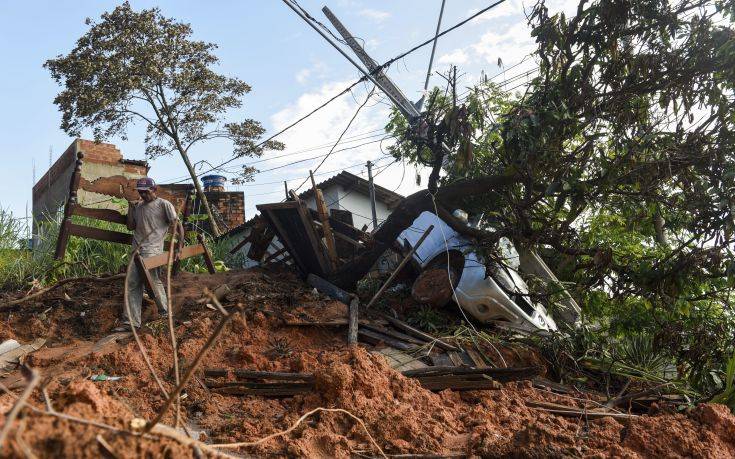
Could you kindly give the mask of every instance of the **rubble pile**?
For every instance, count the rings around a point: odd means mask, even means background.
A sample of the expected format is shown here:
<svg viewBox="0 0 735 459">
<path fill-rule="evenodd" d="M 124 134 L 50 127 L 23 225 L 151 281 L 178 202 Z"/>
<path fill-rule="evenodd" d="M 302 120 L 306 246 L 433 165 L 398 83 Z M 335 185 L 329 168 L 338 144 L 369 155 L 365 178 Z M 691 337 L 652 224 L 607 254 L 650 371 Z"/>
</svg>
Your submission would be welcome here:
<svg viewBox="0 0 735 459">
<path fill-rule="evenodd" d="M 735 446 L 735 418 L 725 406 L 704 404 L 685 412 L 676 412 L 665 405 L 654 405 L 646 415 L 596 416 L 594 406 L 604 404 L 603 394 L 583 393 L 565 394 L 541 388 L 531 379 L 493 383 L 491 390 L 427 390 L 422 380 L 402 374 L 405 368 L 394 369 L 373 344 L 346 345 L 345 305 L 317 292 L 288 272 L 258 270 L 200 275 L 182 273 L 174 280 L 174 313 L 182 374 L 194 360 L 223 316 L 217 305 L 207 301 L 202 292 L 226 284 L 229 288 L 220 303 L 233 317 L 183 389 L 181 416 L 183 428 L 173 433 L 160 426 L 143 436 L 140 423 L 155 418 L 165 400 L 130 333 L 112 333 L 122 308 L 122 280 L 108 283 L 72 283 L 1 313 L 0 339 L 28 343 L 44 337 L 44 346 L 21 355 L 13 368 L 7 368 L 0 382 L 13 393 L 0 395 L 0 414 L 3 426 L 29 379 L 23 368 L 35 368 L 40 374 L 40 381 L 13 423 L 2 446 L 2 457 L 197 457 L 236 456 L 379 457 L 400 454 L 428 454 L 454 457 L 473 455 L 485 457 L 606 456 L 643 457 L 655 455 L 726 457 Z M 168 393 L 176 388 L 171 344 L 166 320 L 151 317 L 141 332 L 141 339 L 153 367 Z M 287 378 L 299 373 L 299 384 L 309 383 L 308 389 L 290 396 L 222 394 L 221 387 L 261 388 L 274 378 Z M 536 369 L 541 362 L 529 349 L 503 350 L 510 366 Z M 276 372 L 258 382 L 243 382 L 235 371 Z M 250 446 L 218 447 L 212 445 L 256 441 L 294 426 L 288 433 Z M 583 414 L 569 416 L 548 407 L 573 407 Z M 163 417 L 163 425 L 175 425 L 173 408 Z M 304 322 L 318 319 L 323 323 L 308 327 Z M 319 408 L 346 410 L 321 412 Z"/>
</svg>

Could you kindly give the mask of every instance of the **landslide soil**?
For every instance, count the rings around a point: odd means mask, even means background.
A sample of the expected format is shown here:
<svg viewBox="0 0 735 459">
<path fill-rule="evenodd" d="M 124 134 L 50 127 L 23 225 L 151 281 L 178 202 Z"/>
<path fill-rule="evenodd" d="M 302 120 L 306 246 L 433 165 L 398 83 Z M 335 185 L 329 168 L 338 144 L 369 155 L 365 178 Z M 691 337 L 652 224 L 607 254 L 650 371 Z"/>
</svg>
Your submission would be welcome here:
<svg viewBox="0 0 735 459">
<path fill-rule="evenodd" d="M 180 366 L 184 369 L 192 361 L 222 316 L 198 301 L 205 287 L 212 289 L 226 282 L 232 289 L 222 304 L 230 310 L 242 309 L 226 328 L 185 390 L 181 417 L 205 444 L 252 442 L 290 427 L 304 414 L 319 407 L 345 409 L 362 422 L 342 412 L 317 412 L 287 434 L 256 445 L 219 451 L 239 457 L 320 457 L 381 456 L 378 447 L 387 455 L 410 454 L 463 455 L 485 457 L 733 457 L 735 450 L 735 417 L 722 405 L 701 405 L 681 414 L 654 408 L 650 414 L 626 420 L 563 418 L 529 407 L 531 400 L 575 406 L 580 400 L 533 388 L 529 382 L 507 383 L 500 390 L 433 393 L 422 388 L 416 380 L 405 378 L 369 347 L 347 348 L 344 328 L 289 326 L 287 320 L 344 318 L 345 306 L 316 294 L 290 274 L 253 270 L 205 275 L 181 274 L 172 285 Z M 0 340 L 12 338 L 24 343 L 43 336 L 47 346 L 27 356 L 24 363 L 41 371 L 42 383 L 56 411 L 128 430 L 134 418 L 152 419 L 165 402 L 135 343 L 125 334 L 109 337 L 121 312 L 122 281 L 104 284 L 86 283 L 69 285 L 0 315 Z M 208 457 L 213 453 L 168 438 L 132 436 L 25 410 L 14 424 L 0 452 L 1 457 L 129 457 Z M 254 370 L 312 372 L 316 379 L 314 392 L 285 398 L 222 395 L 210 392 L 204 385 L 203 368 L 244 368 Z M 149 316 L 149 325 L 142 330 L 142 340 L 155 369 L 168 392 L 174 387 L 172 350 L 166 322 Z M 25 380 L 16 370 L 1 380 L 20 394 Z M 6 394 L 0 397 L 0 417 L 3 423 L 15 399 Z M 46 409 L 40 390 L 33 391 L 29 404 Z M 90 375 L 122 376 L 118 381 L 90 381 Z M 162 422 L 173 425 L 171 410 Z"/>
</svg>

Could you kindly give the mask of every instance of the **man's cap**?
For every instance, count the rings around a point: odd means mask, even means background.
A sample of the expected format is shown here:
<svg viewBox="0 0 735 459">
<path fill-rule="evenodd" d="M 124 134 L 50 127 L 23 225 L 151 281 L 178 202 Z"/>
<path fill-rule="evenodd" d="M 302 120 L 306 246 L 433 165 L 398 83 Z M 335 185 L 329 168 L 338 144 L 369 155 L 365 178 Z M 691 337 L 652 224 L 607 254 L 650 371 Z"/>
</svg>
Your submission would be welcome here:
<svg viewBox="0 0 735 459">
<path fill-rule="evenodd" d="M 148 177 L 139 178 L 136 184 L 136 190 L 150 190 L 156 187 L 156 185 L 155 181 L 151 178 Z"/>
</svg>

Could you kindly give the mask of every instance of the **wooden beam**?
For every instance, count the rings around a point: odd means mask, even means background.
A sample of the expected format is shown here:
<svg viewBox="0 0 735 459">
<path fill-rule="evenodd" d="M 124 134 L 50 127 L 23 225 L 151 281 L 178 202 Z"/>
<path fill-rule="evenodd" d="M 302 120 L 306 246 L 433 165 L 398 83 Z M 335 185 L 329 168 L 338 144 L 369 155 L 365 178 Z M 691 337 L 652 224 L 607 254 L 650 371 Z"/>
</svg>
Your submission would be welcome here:
<svg viewBox="0 0 735 459">
<path fill-rule="evenodd" d="M 363 328 L 358 329 L 358 336 L 368 343 L 375 345 L 383 343 L 399 350 L 406 351 L 412 351 L 416 349 L 416 345 L 411 345 L 401 341 L 374 331 L 367 330 Z"/>
<path fill-rule="evenodd" d="M 127 223 L 126 216 L 121 214 L 121 213 L 112 209 L 94 208 L 88 208 L 77 205 L 73 207 L 73 215 L 88 217 L 96 219 L 125 225 Z"/>
<path fill-rule="evenodd" d="M 204 258 L 207 268 L 210 274 L 214 274 L 216 271 L 211 253 L 211 252 L 206 244 L 206 241 L 202 233 L 197 233 L 197 238 L 204 251 L 202 254 Z"/>
<path fill-rule="evenodd" d="M 153 287 L 153 283 L 152 278 L 149 271 L 150 268 L 146 266 L 145 262 L 139 253 L 136 253 L 134 257 L 134 261 L 139 272 L 143 279 L 144 285 L 150 297 L 153 299 L 157 306 L 159 311 L 163 310 L 167 310 L 167 305 L 164 305 L 161 299 L 157 295 Z"/>
<path fill-rule="evenodd" d="M 307 283 L 321 293 L 325 294 L 347 305 L 351 303 L 353 295 L 337 287 L 328 281 L 312 273 L 307 276 Z"/>
<path fill-rule="evenodd" d="M 179 260 L 185 259 L 206 253 L 204 247 L 200 244 L 184 246 L 179 254 Z M 150 269 L 152 269 L 168 264 L 168 253 L 166 252 L 150 257 L 144 259 L 146 266 Z"/>
<path fill-rule="evenodd" d="M 449 389 L 456 391 L 481 390 L 493 390 L 502 389 L 502 385 L 496 381 L 491 379 L 477 380 L 467 380 L 462 378 L 450 377 L 439 377 L 435 378 L 419 378 L 418 381 L 425 389 L 433 391 L 439 391 Z"/>
<path fill-rule="evenodd" d="M 338 264 L 338 258 L 335 240 L 331 228 L 329 220 L 329 215 L 323 195 L 322 190 L 317 188 L 312 171 L 310 171 L 310 178 L 312 183 L 317 211 L 319 215 L 319 220 L 322 226 L 323 235 L 327 248 L 327 253 L 332 269 L 336 269 Z"/>
<path fill-rule="evenodd" d="M 409 335 L 402 333 L 381 325 L 377 324 L 367 324 L 363 326 L 371 330 L 396 339 L 410 344 L 414 344 L 418 346 L 422 346 L 428 344 L 424 341 Z"/>
<path fill-rule="evenodd" d="M 528 367 L 494 368 L 457 367 L 451 366 L 449 367 L 431 367 L 413 370 L 404 371 L 403 375 L 407 377 L 428 377 L 450 375 L 486 375 L 498 381 L 505 382 L 532 379 L 541 374 L 541 367 L 536 366 Z"/>
<path fill-rule="evenodd" d="M 355 240 L 363 242 L 367 244 L 372 241 L 372 235 L 346 223 L 340 221 L 331 215 L 329 218 L 330 225 L 334 232 L 343 234 Z M 319 220 L 319 215 L 317 211 L 309 208 L 309 210 L 312 219 Z"/>
<path fill-rule="evenodd" d="M 292 196 L 297 203 L 298 204 L 296 208 L 305 228 L 308 237 L 314 249 L 319 265 L 320 265 L 323 273 L 331 273 L 334 269 L 328 259 L 325 258 L 324 249 L 321 240 L 317 235 L 315 226 L 307 207 L 304 202 L 300 200 L 296 194 L 292 192 Z"/>
<path fill-rule="evenodd" d="M 131 245 L 133 238 L 132 234 L 109 230 L 73 224 L 68 224 L 68 234 L 97 240 L 118 243 Z"/>
<path fill-rule="evenodd" d="M 333 231 L 332 233 L 335 238 L 335 244 L 337 241 L 337 239 L 342 240 L 358 248 L 362 248 L 365 246 L 358 241 L 351 238 L 337 231 Z M 320 234 L 323 234 L 322 225 L 320 221 L 316 221 L 317 227 L 321 232 Z"/>
<path fill-rule="evenodd" d="M 241 369 L 233 369 L 213 368 L 211 369 L 205 369 L 204 374 L 208 377 L 226 377 L 231 371 L 237 378 L 250 379 L 276 380 L 287 381 L 301 381 L 314 382 L 314 375 L 310 373 L 271 372 L 267 371 L 260 371 Z"/>
<path fill-rule="evenodd" d="M 387 315 L 382 316 L 392 325 L 397 328 L 402 330 L 408 334 L 436 344 L 436 346 L 449 351 L 461 351 L 458 347 L 446 343 L 420 330 L 419 330 L 404 322 Z"/>
<path fill-rule="evenodd" d="M 269 255 L 262 263 L 265 264 L 273 260 L 279 256 L 287 252 L 287 249 L 284 247 Z"/>
<path fill-rule="evenodd" d="M 65 203 L 63 220 L 60 226 L 59 230 L 54 258 L 60 261 L 64 256 L 70 235 L 70 231 L 72 223 L 72 217 L 74 208 L 77 204 L 77 191 L 79 187 L 84 154 L 78 151 L 74 170 L 70 179 L 69 192 Z"/>
</svg>

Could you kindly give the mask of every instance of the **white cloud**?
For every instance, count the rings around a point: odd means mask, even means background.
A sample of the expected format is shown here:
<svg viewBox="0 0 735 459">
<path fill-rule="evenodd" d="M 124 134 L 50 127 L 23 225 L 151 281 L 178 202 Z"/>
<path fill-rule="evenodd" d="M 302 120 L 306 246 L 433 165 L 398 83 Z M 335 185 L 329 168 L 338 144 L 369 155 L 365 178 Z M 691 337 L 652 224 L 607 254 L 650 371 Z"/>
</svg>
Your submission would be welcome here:
<svg viewBox="0 0 735 459">
<path fill-rule="evenodd" d="M 319 61 L 315 61 L 311 67 L 300 69 L 295 75 L 296 81 L 300 84 L 304 84 L 308 82 L 310 78 L 314 77 L 317 78 L 322 78 L 326 75 L 328 68 L 323 62 Z"/>
<path fill-rule="evenodd" d="M 489 63 L 496 65 L 499 57 L 507 66 L 512 65 L 520 61 L 527 55 L 536 49 L 534 42 L 530 35 L 530 29 L 525 23 L 517 22 L 503 30 L 495 31 L 489 31 L 482 35 L 479 41 L 472 45 L 471 47 L 475 55 Z"/>
<path fill-rule="evenodd" d="M 331 145 L 345 128 L 357 109 L 365 99 L 366 93 L 362 86 L 358 86 L 354 89 L 355 97 L 345 94 L 279 137 L 286 145 L 286 150 L 277 154 L 289 153 L 321 145 L 326 147 L 269 161 L 267 166 L 263 165 L 262 169 L 277 166 L 304 159 L 326 154 Z M 356 135 L 370 132 L 383 128 L 387 121 L 389 111 L 386 106 L 370 101 L 360 112 L 345 135 L 344 141 L 337 146 L 336 150 L 348 147 L 356 147 L 348 150 L 333 153 L 319 170 L 326 171 L 342 168 L 382 156 L 379 143 L 380 136 L 356 139 Z M 280 130 L 308 113 L 347 87 L 352 81 L 337 81 L 323 84 L 317 90 L 305 92 L 295 101 L 271 116 L 270 120 L 274 131 Z M 278 171 L 289 178 L 307 176 L 309 170 L 314 168 L 320 163 L 321 157 L 295 164 Z M 373 141 L 377 142 L 358 147 L 357 145 Z M 383 148 L 390 142 L 385 142 Z"/>
<path fill-rule="evenodd" d="M 376 22 L 382 22 L 391 17 L 391 14 L 385 11 L 378 10 L 374 9 L 366 8 L 359 11 L 358 14 L 363 17 L 370 19 Z"/>
<path fill-rule="evenodd" d="M 493 8 L 472 20 L 470 24 L 481 24 L 495 19 L 504 18 L 511 16 L 518 16 L 523 18 L 524 8 L 522 1 L 518 0 L 506 0 L 505 2 Z M 467 17 L 477 13 L 480 9 L 474 8 L 467 11 Z"/>
<path fill-rule="evenodd" d="M 296 73 L 295 78 L 296 79 L 298 83 L 303 84 L 306 82 L 312 71 L 310 68 L 303 68 Z"/>
<path fill-rule="evenodd" d="M 464 64 L 468 61 L 469 57 L 465 50 L 461 49 L 455 49 L 455 50 L 447 54 L 441 56 L 438 61 L 440 64 L 453 65 L 459 65 Z"/>
</svg>

